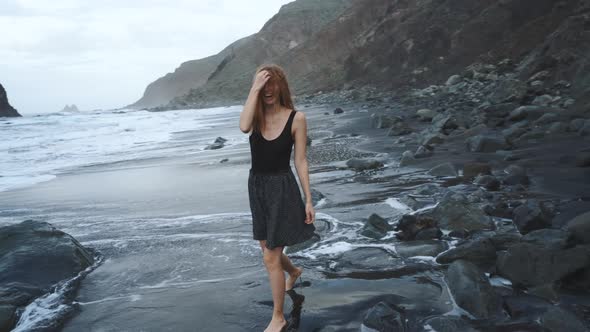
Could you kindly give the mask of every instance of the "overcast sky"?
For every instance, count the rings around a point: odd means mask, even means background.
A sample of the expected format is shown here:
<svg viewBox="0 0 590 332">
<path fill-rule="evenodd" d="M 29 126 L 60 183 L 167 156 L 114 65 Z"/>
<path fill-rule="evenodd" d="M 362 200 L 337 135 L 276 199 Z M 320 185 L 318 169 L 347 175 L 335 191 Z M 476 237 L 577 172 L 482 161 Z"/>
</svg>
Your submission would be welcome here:
<svg viewBox="0 0 590 332">
<path fill-rule="evenodd" d="M 117 108 L 132 103 L 141 97 L 147 84 L 175 69 L 184 61 L 201 58 L 217 53 L 233 41 L 259 31 L 267 20 L 277 13 L 281 6 L 293 0 L 259 0 L 253 1 L 233 0 L 5 0 L 0 1 L 0 82 L 7 90 L 9 101 L 22 115 L 59 111 L 67 104 L 75 104 L 82 110 Z"/>
</svg>

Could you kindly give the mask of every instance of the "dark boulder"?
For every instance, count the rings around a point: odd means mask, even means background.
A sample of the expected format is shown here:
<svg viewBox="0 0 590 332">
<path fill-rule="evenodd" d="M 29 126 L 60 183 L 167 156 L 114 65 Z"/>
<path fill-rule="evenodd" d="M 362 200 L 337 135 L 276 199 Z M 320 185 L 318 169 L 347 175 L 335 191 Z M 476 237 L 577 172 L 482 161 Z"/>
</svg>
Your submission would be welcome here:
<svg viewBox="0 0 590 332">
<path fill-rule="evenodd" d="M 501 305 L 501 299 L 494 291 L 486 275 L 481 271 L 473 263 L 463 260 L 457 260 L 450 265 L 446 275 L 448 285 L 457 305 L 467 311 L 475 317 L 482 319 L 500 316 L 502 312 Z"/>
<path fill-rule="evenodd" d="M 474 263 L 479 267 L 487 270 L 489 267 L 494 265 L 496 260 L 496 248 L 493 243 L 489 238 L 480 238 L 478 239 L 466 241 L 455 247 L 444 252 L 437 256 L 436 261 L 442 264 L 448 264 L 458 260 L 465 260 Z"/>
<path fill-rule="evenodd" d="M 346 163 L 346 166 L 353 169 L 357 171 L 361 171 L 365 170 L 376 169 L 384 166 L 384 165 L 381 161 L 373 159 L 365 159 L 351 158 L 353 159 L 349 159 Z"/>
<path fill-rule="evenodd" d="M 582 244 L 590 244 L 590 211 L 588 211 L 575 217 L 566 224 L 565 229 L 570 232 L 572 239 L 575 243 Z"/>
<path fill-rule="evenodd" d="M 499 252 L 496 267 L 499 274 L 509 279 L 515 284 L 530 287 L 548 284 L 555 282 L 577 271 L 582 269 L 590 264 L 590 247 L 586 246 L 578 246 L 573 248 L 557 250 L 528 243 L 519 243 L 511 246 L 504 252 Z"/>
<path fill-rule="evenodd" d="M 389 225 L 387 220 L 374 213 L 370 215 L 361 232 L 362 235 L 375 239 L 379 239 L 385 236 L 387 232 L 393 230 L 393 226 Z"/>
<path fill-rule="evenodd" d="M 525 234 L 534 230 L 550 227 L 553 216 L 550 210 L 545 203 L 532 200 L 527 200 L 525 204 L 520 205 L 513 210 L 513 220 L 520 233 Z"/>
<path fill-rule="evenodd" d="M 405 313 L 403 309 L 394 305 L 391 305 L 385 302 L 379 302 L 367 312 L 363 320 L 363 325 L 375 331 L 382 332 L 403 332 L 408 331 L 407 328 Z"/>
<path fill-rule="evenodd" d="M 417 235 L 426 230 L 432 229 L 438 230 L 437 224 L 435 220 L 429 217 L 425 216 L 407 215 L 403 215 L 394 228 L 398 233 L 396 233 L 396 237 L 401 240 L 407 241 L 416 239 Z M 435 231 L 435 232 L 427 234 L 437 237 L 435 238 L 440 238 L 439 233 Z M 427 233 L 423 233 L 420 239 L 427 239 L 423 237 L 426 237 Z"/>
<path fill-rule="evenodd" d="M 484 214 L 482 210 L 468 201 L 465 196 L 458 194 L 447 194 L 437 206 L 428 214 L 437 221 L 439 227 L 450 230 L 465 230 L 469 231 L 487 229 L 492 229 L 495 227 L 492 219 Z"/>
</svg>

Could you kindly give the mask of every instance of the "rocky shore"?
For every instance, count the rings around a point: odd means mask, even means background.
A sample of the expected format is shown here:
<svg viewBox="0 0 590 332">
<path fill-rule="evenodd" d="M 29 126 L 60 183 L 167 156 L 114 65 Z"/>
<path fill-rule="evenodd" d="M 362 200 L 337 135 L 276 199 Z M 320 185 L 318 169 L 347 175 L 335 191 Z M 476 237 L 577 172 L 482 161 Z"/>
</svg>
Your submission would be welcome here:
<svg viewBox="0 0 590 332">
<path fill-rule="evenodd" d="M 74 238 L 58 230 L 46 222 L 28 220 L 21 223 L 0 228 L 0 288 L 0 331 L 11 331 L 19 323 L 16 330 L 29 331 L 27 324 L 35 324 L 37 331 L 39 326 L 44 326 L 44 331 L 58 330 L 65 320 L 75 312 L 76 308 L 72 303 L 80 282 L 93 268 L 98 259 L 93 251 L 80 245 Z M 44 317 L 44 312 L 59 307 L 58 317 Z"/>
<path fill-rule="evenodd" d="M 382 301 L 366 313 L 363 325 L 376 331 L 406 331 L 423 330 L 448 331 L 588 331 L 590 323 L 590 199 L 587 192 L 590 181 L 590 106 L 570 95 L 571 83 L 563 80 L 552 82 L 550 70 L 541 70 L 524 79 L 519 78 L 510 59 L 496 64 L 478 64 L 467 67 L 463 73 L 451 76 L 444 85 L 433 85 L 424 89 L 393 93 L 382 92 L 368 87 L 305 97 L 308 103 L 340 105 L 345 111 L 353 107 L 367 110 L 366 120 L 372 129 L 383 131 L 378 137 L 368 137 L 367 142 L 358 146 L 379 153 L 369 158 L 350 158 L 343 167 L 357 172 L 351 181 L 382 182 L 380 174 L 392 168 L 413 169 L 432 180 L 432 184 L 417 185 L 412 192 L 401 192 L 397 200 L 412 210 L 398 218 L 376 214 L 370 215 L 358 232 L 376 243 L 392 243 L 391 231 L 401 243 L 396 245 L 397 254 L 392 256 L 376 253 L 357 256 L 362 263 L 351 257 L 341 257 L 352 262 L 354 273 L 326 273 L 333 277 L 384 278 L 410 274 L 431 269 L 444 271 L 443 288 L 448 288 L 458 306 L 465 311 L 458 315 L 426 316 L 407 313 L 413 309 Z M 426 268 L 407 268 L 404 273 L 383 273 L 410 255 L 424 257 L 434 263 Z M 378 266 L 366 262 L 379 261 Z"/>
</svg>

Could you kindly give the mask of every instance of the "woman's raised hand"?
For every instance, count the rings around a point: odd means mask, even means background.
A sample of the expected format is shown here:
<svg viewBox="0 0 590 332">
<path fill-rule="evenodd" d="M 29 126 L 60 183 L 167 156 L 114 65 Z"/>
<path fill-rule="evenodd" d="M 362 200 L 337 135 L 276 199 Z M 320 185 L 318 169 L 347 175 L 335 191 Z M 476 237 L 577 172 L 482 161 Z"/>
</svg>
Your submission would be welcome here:
<svg viewBox="0 0 590 332">
<path fill-rule="evenodd" d="M 252 88 L 257 91 L 258 91 L 262 90 L 267 82 L 270 78 L 270 74 L 267 70 L 263 70 L 258 73 L 255 76 Z"/>
</svg>

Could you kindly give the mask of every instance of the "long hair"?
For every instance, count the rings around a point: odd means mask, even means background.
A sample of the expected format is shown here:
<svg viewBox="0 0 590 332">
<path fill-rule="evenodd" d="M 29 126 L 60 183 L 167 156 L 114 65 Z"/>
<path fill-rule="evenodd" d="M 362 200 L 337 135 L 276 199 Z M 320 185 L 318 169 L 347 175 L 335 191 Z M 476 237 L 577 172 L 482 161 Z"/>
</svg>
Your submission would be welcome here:
<svg viewBox="0 0 590 332">
<path fill-rule="evenodd" d="M 294 107 L 290 91 L 284 70 L 279 66 L 275 64 L 264 64 L 257 68 L 255 75 L 264 69 L 270 73 L 271 77 L 267 83 L 277 83 L 279 90 L 279 98 L 278 98 L 280 105 L 289 109 L 294 109 Z M 265 125 L 263 109 L 263 103 L 262 96 L 264 92 L 264 88 L 259 93 L 253 121 L 254 130 L 260 131 L 264 129 Z"/>
</svg>

